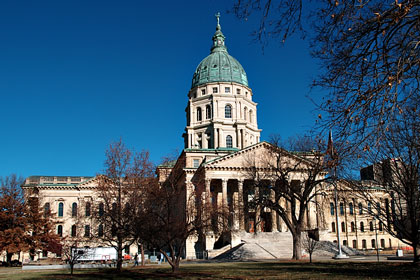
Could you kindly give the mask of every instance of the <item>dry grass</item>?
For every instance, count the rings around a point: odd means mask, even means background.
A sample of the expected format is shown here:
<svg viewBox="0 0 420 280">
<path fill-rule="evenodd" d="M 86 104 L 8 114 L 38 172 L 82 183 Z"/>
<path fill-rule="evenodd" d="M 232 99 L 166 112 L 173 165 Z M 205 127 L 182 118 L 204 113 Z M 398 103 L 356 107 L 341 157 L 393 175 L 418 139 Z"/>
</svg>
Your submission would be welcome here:
<svg viewBox="0 0 420 280">
<path fill-rule="evenodd" d="M 102 269 L 76 270 L 73 278 L 69 274 L 67 270 L 39 271 L 23 271 L 18 268 L 0 268 L 0 279 L 9 279 L 14 280 L 29 279 L 100 279 L 104 280 L 109 279 L 116 279 L 120 280 L 127 279 L 203 279 L 420 279 L 420 268 L 409 263 L 395 263 L 343 262 L 319 262 L 312 264 L 306 262 L 302 262 L 282 261 L 284 262 L 242 262 L 220 263 L 211 262 L 209 263 L 183 263 L 179 272 L 175 274 L 170 273 L 170 267 L 165 265 L 159 266 L 148 266 L 144 268 L 132 268 L 126 269 L 119 275 L 115 274 L 113 270 L 107 269 Z"/>
</svg>

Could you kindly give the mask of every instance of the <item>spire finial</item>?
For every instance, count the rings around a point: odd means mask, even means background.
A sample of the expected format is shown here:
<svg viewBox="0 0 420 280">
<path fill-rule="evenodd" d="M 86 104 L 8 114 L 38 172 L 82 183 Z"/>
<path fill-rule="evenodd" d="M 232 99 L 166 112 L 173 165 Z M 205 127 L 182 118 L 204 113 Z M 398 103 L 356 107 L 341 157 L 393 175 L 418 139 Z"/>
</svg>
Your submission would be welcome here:
<svg viewBox="0 0 420 280">
<path fill-rule="evenodd" d="M 217 12 L 215 15 L 215 16 L 217 20 L 217 29 L 220 29 L 220 12 Z"/>
</svg>

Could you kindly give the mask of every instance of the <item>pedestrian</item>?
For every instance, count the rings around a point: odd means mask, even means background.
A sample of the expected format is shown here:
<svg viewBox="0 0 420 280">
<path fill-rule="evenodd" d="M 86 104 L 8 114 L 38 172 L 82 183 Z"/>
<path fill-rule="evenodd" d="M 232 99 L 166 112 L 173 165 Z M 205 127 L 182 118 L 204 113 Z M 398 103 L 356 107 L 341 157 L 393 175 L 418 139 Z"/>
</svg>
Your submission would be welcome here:
<svg viewBox="0 0 420 280">
<path fill-rule="evenodd" d="M 139 265 L 138 258 L 138 254 L 136 253 L 134 257 L 134 266 L 138 266 Z"/>
</svg>

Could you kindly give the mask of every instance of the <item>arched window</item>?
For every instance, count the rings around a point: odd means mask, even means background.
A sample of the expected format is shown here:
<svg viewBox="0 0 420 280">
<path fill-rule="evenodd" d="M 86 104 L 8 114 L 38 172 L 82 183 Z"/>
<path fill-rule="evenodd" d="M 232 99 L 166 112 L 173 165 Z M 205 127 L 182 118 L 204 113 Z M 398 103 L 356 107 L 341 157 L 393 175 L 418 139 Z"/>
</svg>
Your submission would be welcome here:
<svg viewBox="0 0 420 280">
<path fill-rule="evenodd" d="M 76 217 L 77 215 L 77 203 L 74 202 L 72 205 L 72 217 Z"/>
<path fill-rule="evenodd" d="M 76 225 L 72 225 L 71 230 L 71 236 L 74 237 L 76 236 Z"/>
<path fill-rule="evenodd" d="M 211 112 L 212 114 L 211 110 L 211 106 L 209 105 L 207 105 L 206 108 L 206 119 L 211 119 L 211 114 L 212 116 Z"/>
<path fill-rule="evenodd" d="M 355 230 L 355 226 L 354 222 L 351 222 L 351 232 L 354 232 Z"/>
<path fill-rule="evenodd" d="M 99 217 L 102 217 L 104 213 L 104 205 L 102 202 L 100 203 L 98 209 L 99 207 L 98 211 Z"/>
<path fill-rule="evenodd" d="M 48 216 L 50 213 L 50 202 L 49 204 L 48 202 L 44 204 L 44 217 Z"/>
<path fill-rule="evenodd" d="M 332 201 L 330 204 L 330 212 L 333 217 L 335 211 L 334 208 L 335 210 L 334 205 L 334 204 Z"/>
<path fill-rule="evenodd" d="M 360 231 L 363 232 L 364 232 L 364 223 L 362 222 L 360 222 Z"/>
<path fill-rule="evenodd" d="M 373 222 L 370 222 L 369 225 L 370 231 L 374 231 L 374 229 Z"/>
<path fill-rule="evenodd" d="M 253 123 L 253 112 L 251 109 L 249 112 L 249 122 L 252 123 Z"/>
<path fill-rule="evenodd" d="M 98 236 L 101 237 L 103 236 L 103 226 L 101 223 L 98 227 Z"/>
<path fill-rule="evenodd" d="M 370 202 L 368 204 L 368 212 L 371 216 L 372 212 L 372 206 Z"/>
<path fill-rule="evenodd" d="M 344 222 L 342 222 L 341 225 L 341 230 L 342 232 L 346 232 L 346 227 Z"/>
<path fill-rule="evenodd" d="M 353 203 L 350 202 L 349 205 L 349 211 L 350 215 L 353 215 L 353 210 L 354 212 L 353 207 Z"/>
<path fill-rule="evenodd" d="M 357 248 L 357 241 L 355 240 L 352 241 L 353 245 L 353 248 Z"/>
<path fill-rule="evenodd" d="M 58 217 L 63 217 L 64 207 L 64 203 L 62 202 L 60 202 L 58 206 Z"/>
<path fill-rule="evenodd" d="M 88 217 L 91 215 L 91 203 L 89 202 L 87 202 L 85 208 L 85 216 Z"/>
<path fill-rule="evenodd" d="M 341 201 L 339 205 L 340 207 L 340 215 L 344 215 L 344 203 L 342 202 Z"/>
<path fill-rule="evenodd" d="M 366 240 L 364 238 L 362 241 L 362 248 L 365 249 L 367 248 Z"/>
<path fill-rule="evenodd" d="M 248 120 L 247 119 L 248 110 L 247 107 L 244 107 L 244 120 Z"/>
<path fill-rule="evenodd" d="M 198 107 L 197 110 L 197 121 L 201 121 L 202 119 L 202 111 L 200 107 Z"/>
<path fill-rule="evenodd" d="M 84 237 L 90 237 L 90 225 L 85 225 L 85 232 Z"/>
<path fill-rule="evenodd" d="M 61 238 L 62 237 L 63 231 L 63 226 L 62 225 L 58 225 L 57 230 L 57 236 L 58 234 Z"/>
<path fill-rule="evenodd" d="M 363 213 L 363 208 L 362 203 L 360 203 L 358 204 L 359 210 L 359 215 L 362 215 Z"/>
<path fill-rule="evenodd" d="M 374 250 L 376 248 L 376 244 L 375 239 L 371 239 L 371 246 Z"/>
<path fill-rule="evenodd" d="M 228 135 L 227 137 L 226 135 L 226 146 L 227 148 L 231 148 L 233 147 L 232 140 L 232 136 Z"/>
<path fill-rule="evenodd" d="M 381 222 L 379 222 L 379 226 L 378 227 L 379 231 L 383 231 L 383 223 Z"/>
<path fill-rule="evenodd" d="M 332 222 L 331 224 L 332 232 L 336 232 L 335 222 Z"/>
<path fill-rule="evenodd" d="M 225 106 L 225 118 L 232 118 L 232 109 L 231 104 L 230 106 L 229 104 Z"/>
</svg>

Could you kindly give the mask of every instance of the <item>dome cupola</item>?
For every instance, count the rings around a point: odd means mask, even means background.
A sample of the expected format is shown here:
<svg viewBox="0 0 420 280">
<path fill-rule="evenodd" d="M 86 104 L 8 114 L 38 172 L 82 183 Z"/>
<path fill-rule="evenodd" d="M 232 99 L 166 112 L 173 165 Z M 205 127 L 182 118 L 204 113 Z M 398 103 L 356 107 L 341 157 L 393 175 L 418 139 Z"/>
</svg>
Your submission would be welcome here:
<svg viewBox="0 0 420 280">
<path fill-rule="evenodd" d="M 192 84 L 191 88 L 207 83 L 214 82 L 235 82 L 243 85 L 248 86 L 247 76 L 241 64 L 236 59 L 229 55 L 225 43 L 225 36 L 223 35 L 219 21 L 220 13 L 216 14 L 217 22 L 216 32 L 214 34 L 212 38 L 213 42 L 210 55 L 203 59 L 197 67 L 192 80 Z"/>
</svg>

